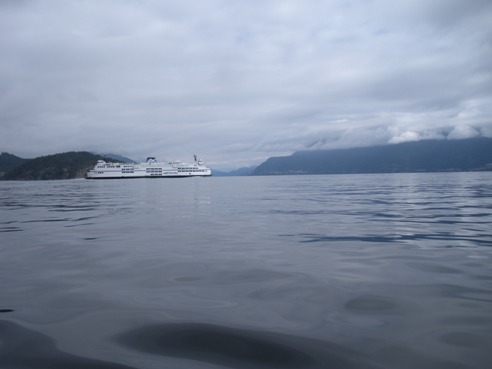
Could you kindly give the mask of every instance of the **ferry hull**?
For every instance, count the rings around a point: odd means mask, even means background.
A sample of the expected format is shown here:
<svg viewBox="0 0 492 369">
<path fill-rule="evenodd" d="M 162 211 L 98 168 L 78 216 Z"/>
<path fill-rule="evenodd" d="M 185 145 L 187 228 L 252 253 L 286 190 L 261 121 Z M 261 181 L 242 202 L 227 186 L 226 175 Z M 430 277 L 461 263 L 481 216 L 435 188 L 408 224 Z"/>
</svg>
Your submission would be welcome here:
<svg viewBox="0 0 492 369">
<path fill-rule="evenodd" d="M 185 178 L 190 176 L 185 176 L 178 174 L 174 175 L 152 176 L 148 176 L 144 175 L 140 176 L 115 175 L 108 176 L 104 175 L 92 175 L 88 173 L 85 178 L 88 179 L 129 179 L 150 178 L 156 178 L 154 179 L 163 178 Z"/>
</svg>

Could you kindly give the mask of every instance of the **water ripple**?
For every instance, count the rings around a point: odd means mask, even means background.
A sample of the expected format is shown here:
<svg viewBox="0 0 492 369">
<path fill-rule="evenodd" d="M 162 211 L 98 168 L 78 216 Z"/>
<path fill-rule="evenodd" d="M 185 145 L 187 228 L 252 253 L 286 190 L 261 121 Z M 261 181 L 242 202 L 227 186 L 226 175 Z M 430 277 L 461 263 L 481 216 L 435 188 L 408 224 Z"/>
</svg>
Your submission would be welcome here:
<svg viewBox="0 0 492 369">
<path fill-rule="evenodd" d="M 79 356 L 64 352 L 58 349 L 53 339 L 35 331 L 23 327 L 13 322 L 0 320 L 0 342 L 2 343 L 0 347 L 0 367 L 4 368 L 41 369 L 104 369 L 132 369 L 130 366 L 93 359 Z"/>
</svg>

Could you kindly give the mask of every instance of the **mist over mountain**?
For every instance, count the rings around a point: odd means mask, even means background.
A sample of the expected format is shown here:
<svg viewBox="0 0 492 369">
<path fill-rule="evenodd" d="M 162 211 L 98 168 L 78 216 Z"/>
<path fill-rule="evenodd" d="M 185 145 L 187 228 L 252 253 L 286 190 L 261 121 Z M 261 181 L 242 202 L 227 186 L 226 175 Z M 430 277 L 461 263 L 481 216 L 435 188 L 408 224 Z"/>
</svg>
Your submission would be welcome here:
<svg viewBox="0 0 492 369">
<path fill-rule="evenodd" d="M 261 164 L 254 170 L 253 175 L 319 174 L 368 173 L 409 172 L 475 171 L 480 170 L 492 170 L 492 138 L 481 137 L 461 140 L 426 140 L 379 146 L 344 149 L 307 151 L 299 151 L 289 156 L 270 158 Z"/>
</svg>

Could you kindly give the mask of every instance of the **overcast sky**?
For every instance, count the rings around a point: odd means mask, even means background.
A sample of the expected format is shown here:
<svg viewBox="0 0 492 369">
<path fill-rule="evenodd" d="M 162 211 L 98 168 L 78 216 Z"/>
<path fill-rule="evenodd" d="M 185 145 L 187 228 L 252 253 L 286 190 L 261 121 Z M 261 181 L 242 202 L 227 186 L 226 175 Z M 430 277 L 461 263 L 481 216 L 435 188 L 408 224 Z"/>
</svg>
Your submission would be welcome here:
<svg viewBox="0 0 492 369">
<path fill-rule="evenodd" d="M 229 169 L 258 164 L 270 156 L 288 155 L 295 151 L 311 148 L 336 148 L 391 143 L 430 138 L 465 138 L 479 135 L 492 137 L 492 1 L 488 0 L 297 0 L 148 0 L 0 0 L 0 151 L 30 157 L 74 150 L 119 153 L 138 160 L 153 155 L 163 160 L 190 159 L 196 153 L 214 169 Z"/>
</svg>

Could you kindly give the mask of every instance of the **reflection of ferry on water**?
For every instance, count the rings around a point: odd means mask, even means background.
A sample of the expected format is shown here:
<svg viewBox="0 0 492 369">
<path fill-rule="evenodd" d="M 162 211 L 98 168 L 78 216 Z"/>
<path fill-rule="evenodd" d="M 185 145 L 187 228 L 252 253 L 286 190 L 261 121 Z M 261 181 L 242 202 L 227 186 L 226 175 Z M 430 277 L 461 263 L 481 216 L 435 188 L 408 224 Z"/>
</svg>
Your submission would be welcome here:
<svg viewBox="0 0 492 369">
<path fill-rule="evenodd" d="M 174 178 L 200 176 L 211 176 L 211 169 L 205 166 L 203 162 L 195 157 L 194 163 L 188 163 L 177 161 L 166 163 L 156 161 L 155 157 L 148 157 L 146 162 L 134 164 L 132 163 L 117 163 L 107 162 L 103 160 L 99 160 L 92 170 L 87 171 L 86 178 L 91 179 L 131 178 Z"/>
</svg>

